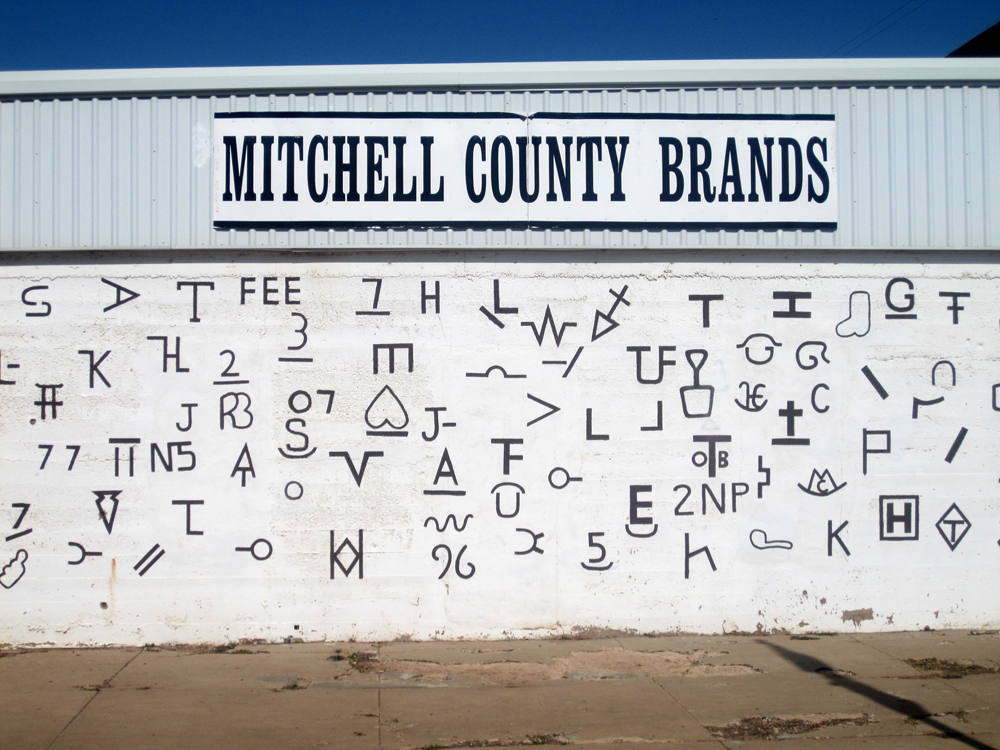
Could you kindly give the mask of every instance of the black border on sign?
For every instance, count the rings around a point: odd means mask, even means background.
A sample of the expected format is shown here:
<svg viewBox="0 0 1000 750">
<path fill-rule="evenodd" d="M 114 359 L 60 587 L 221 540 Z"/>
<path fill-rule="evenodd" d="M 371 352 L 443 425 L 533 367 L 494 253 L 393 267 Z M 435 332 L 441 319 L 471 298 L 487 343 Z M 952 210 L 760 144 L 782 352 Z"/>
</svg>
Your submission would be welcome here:
<svg viewBox="0 0 1000 750">
<path fill-rule="evenodd" d="M 622 222 L 554 221 L 550 222 L 496 221 L 399 221 L 393 222 L 309 221 L 217 221 L 213 224 L 215 229 L 244 231 L 254 229 L 297 230 L 320 229 L 410 230 L 452 229 L 457 231 L 490 229 L 523 231 L 564 230 L 580 231 L 585 230 L 689 230 L 728 231 L 749 230 L 780 230 L 833 231 L 837 229 L 837 222 Z"/>
<path fill-rule="evenodd" d="M 427 230 L 450 229 L 458 231 L 495 229 L 520 231 L 603 230 L 630 231 L 657 230 L 721 231 L 756 230 L 775 231 L 779 230 L 836 231 L 838 222 L 594 222 L 579 221 L 551 222 L 509 221 L 393 221 L 389 222 L 367 221 L 318 221 L 214 221 L 213 227 L 218 230 L 363 230 Z M 278 112 L 241 112 L 215 112 L 214 119 L 508 119 L 525 121 L 539 119 L 560 120 L 602 119 L 606 120 L 793 121 L 836 121 L 833 114 L 634 113 L 567 113 L 541 112 L 529 115 L 505 112 L 309 112 L 298 111 Z"/>
<path fill-rule="evenodd" d="M 338 118 L 359 119 L 516 119 L 524 121 L 538 119 L 678 120 L 819 121 L 835 121 L 834 114 L 771 114 L 695 113 L 691 114 L 671 113 L 569 113 L 541 112 L 528 115 L 514 113 L 474 112 L 307 112 L 299 111 L 277 112 L 273 111 L 263 112 L 240 111 L 236 112 L 219 112 L 214 114 L 214 119 L 334 119 Z"/>
</svg>

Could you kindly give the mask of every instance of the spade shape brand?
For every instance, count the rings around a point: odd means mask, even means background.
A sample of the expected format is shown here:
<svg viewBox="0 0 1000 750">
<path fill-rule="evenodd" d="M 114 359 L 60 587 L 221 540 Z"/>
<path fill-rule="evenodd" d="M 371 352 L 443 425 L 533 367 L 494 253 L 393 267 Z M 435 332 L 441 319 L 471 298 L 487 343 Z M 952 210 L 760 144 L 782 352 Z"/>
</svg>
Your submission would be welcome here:
<svg viewBox="0 0 1000 750">
<path fill-rule="evenodd" d="M 680 393 L 683 412 L 686 418 L 697 418 L 710 417 L 712 413 L 714 394 L 714 386 L 701 384 L 700 379 L 701 370 L 707 360 L 708 354 L 706 350 L 699 349 L 685 351 L 686 358 L 693 371 L 693 385 L 681 387 Z"/>
</svg>

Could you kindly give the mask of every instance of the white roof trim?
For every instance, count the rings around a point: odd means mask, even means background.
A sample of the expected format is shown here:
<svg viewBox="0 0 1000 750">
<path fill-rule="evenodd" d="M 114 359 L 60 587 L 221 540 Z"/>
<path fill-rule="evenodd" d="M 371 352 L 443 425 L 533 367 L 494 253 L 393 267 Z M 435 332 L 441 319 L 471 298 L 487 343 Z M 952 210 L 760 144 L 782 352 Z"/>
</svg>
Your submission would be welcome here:
<svg viewBox="0 0 1000 750">
<path fill-rule="evenodd" d="M 371 90 L 435 90 L 580 89 L 660 87 L 730 87 L 899 84 L 914 85 L 958 83 L 978 85 L 1000 83 L 1000 58 L 901 58 L 895 59 L 664 61 L 577 62 L 469 64 L 312 66 L 138 69 L 0 72 L 0 97 L 37 98 L 90 95 L 277 93 L 296 91 Z"/>
</svg>

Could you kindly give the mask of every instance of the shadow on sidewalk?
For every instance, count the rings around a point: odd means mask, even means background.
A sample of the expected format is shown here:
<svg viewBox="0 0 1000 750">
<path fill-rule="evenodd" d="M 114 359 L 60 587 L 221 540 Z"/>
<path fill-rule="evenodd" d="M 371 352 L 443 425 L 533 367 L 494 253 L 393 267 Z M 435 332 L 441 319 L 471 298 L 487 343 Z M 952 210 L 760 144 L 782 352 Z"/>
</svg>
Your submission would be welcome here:
<svg viewBox="0 0 1000 750">
<path fill-rule="evenodd" d="M 832 684 L 858 694 L 911 719 L 920 721 L 940 732 L 947 737 L 961 742 L 978 750 L 998 750 L 935 719 L 928 710 L 916 702 L 893 695 L 837 672 L 835 668 L 818 659 L 789 649 L 774 643 L 759 639 L 758 643 L 768 647 L 802 671 L 821 675 Z"/>
</svg>

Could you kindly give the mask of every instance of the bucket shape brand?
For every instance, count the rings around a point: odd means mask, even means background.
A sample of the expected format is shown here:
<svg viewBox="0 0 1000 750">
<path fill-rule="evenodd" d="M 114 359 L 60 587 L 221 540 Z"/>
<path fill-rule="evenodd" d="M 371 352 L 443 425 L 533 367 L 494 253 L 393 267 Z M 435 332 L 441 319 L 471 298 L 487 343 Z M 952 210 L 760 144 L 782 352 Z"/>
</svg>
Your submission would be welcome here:
<svg viewBox="0 0 1000 750">
<path fill-rule="evenodd" d="M 714 386 L 700 384 L 700 373 L 702 368 L 707 360 L 708 354 L 706 350 L 698 349 L 685 351 L 686 358 L 693 371 L 693 385 L 680 387 L 680 392 L 682 407 L 685 418 L 699 418 L 711 416 L 712 412 L 714 396 Z"/>
</svg>

